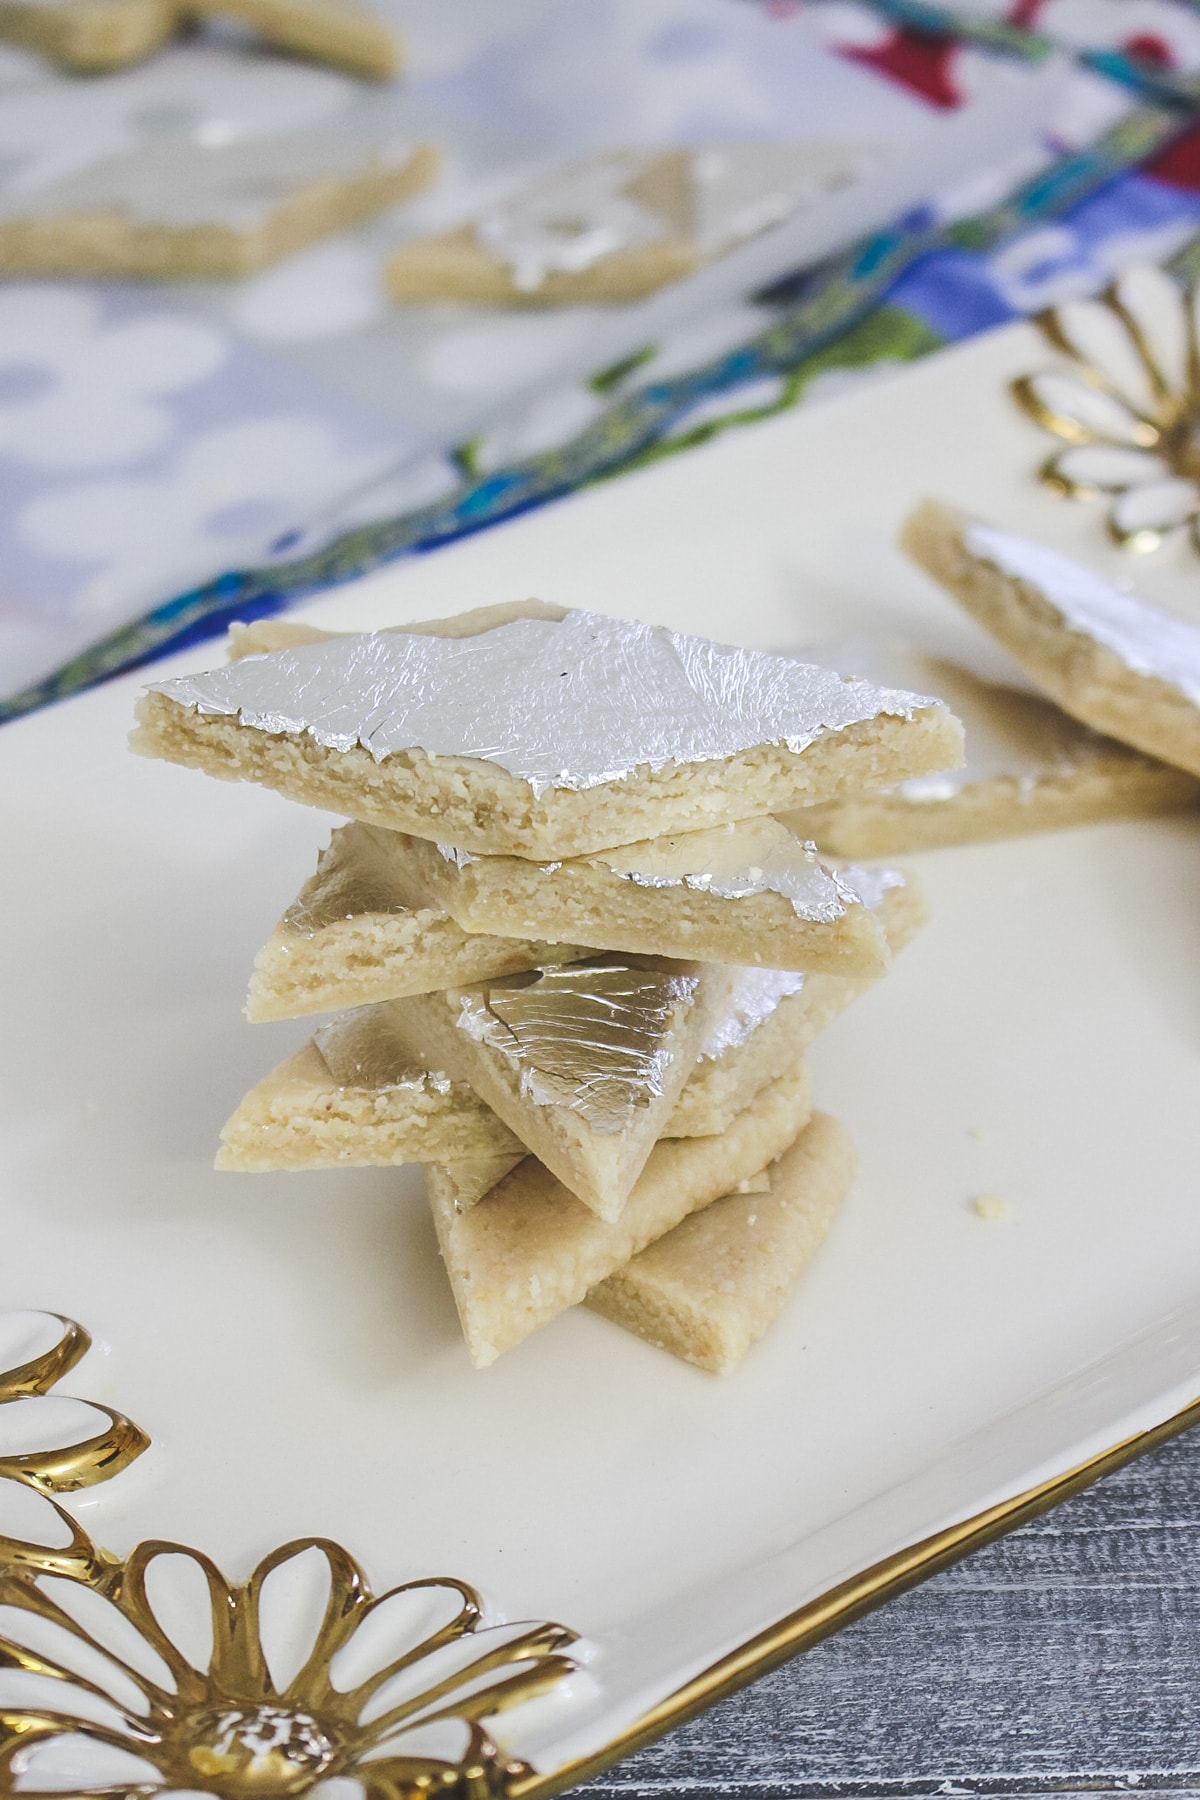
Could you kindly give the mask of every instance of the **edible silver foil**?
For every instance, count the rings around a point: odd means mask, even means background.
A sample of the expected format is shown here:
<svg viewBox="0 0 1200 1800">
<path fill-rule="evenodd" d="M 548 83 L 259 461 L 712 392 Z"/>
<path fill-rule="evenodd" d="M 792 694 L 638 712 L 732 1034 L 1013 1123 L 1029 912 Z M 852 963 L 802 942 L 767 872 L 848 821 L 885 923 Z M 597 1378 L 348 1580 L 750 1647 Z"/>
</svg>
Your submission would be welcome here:
<svg viewBox="0 0 1200 1800">
<path fill-rule="evenodd" d="M 313 1032 L 313 1040 L 338 1087 L 379 1090 L 400 1088 L 427 1089 L 441 1095 L 449 1093 L 452 1084 L 445 1072 L 425 1070 L 390 1022 L 387 1002 L 341 1013 Z"/>
<path fill-rule="evenodd" d="M 1164 612 L 1131 593 L 1123 592 L 1086 568 L 1036 543 L 982 526 L 968 526 L 963 535 L 968 552 L 1010 577 L 1026 582 L 1041 593 L 1072 630 L 1090 637 L 1115 653 L 1134 673 L 1159 679 L 1178 688 L 1194 704 L 1200 706 L 1200 626 Z"/>
<path fill-rule="evenodd" d="M 912 777 L 895 787 L 892 794 L 917 805 L 951 799 L 967 787 L 1001 778 L 1016 781 L 1020 798 L 1031 799 L 1040 780 L 1074 773 L 1098 755 L 1119 753 L 1120 747 L 1074 720 L 1046 698 L 1027 688 L 1014 666 L 1014 680 L 1022 680 L 1020 688 L 992 680 L 962 662 L 889 639 L 857 637 L 810 647 L 807 653 L 846 676 L 904 686 L 919 686 L 942 699 L 965 726 L 965 762 L 957 769 Z"/>
<path fill-rule="evenodd" d="M 801 991 L 807 978 L 803 973 L 760 968 L 742 967 L 730 971 L 730 991 L 724 1007 L 704 1037 L 699 1052 L 701 1060 L 712 1060 L 739 1046 L 774 1013 L 782 1000 Z"/>
<path fill-rule="evenodd" d="M 830 924 L 859 902 L 836 874 L 820 862 L 814 846 L 799 839 L 779 821 L 767 817 L 707 831 L 653 840 L 605 853 L 593 859 L 640 886 L 654 888 L 682 887 L 733 900 L 773 891 L 789 901 L 797 917 Z"/>
<path fill-rule="evenodd" d="M 357 823 L 335 829 L 329 845 L 320 855 L 317 870 L 282 917 L 281 926 L 290 933 L 308 937 L 339 921 L 368 913 L 441 912 L 406 881 L 406 865 L 399 842 L 389 842 L 391 834 L 375 832 Z"/>
<path fill-rule="evenodd" d="M 686 1011 L 695 1000 L 700 976 L 685 966 L 638 968 L 614 956 L 498 980 L 460 996 L 459 1028 L 501 1054 L 518 1076 L 522 1094 L 537 1105 L 564 1107 L 578 1113 L 595 1133 L 614 1134 L 626 1129 L 640 1108 L 664 1094 L 664 1077 L 673 1057 L 668 1037 L 682 1007 Z"/>
<path fill-rule="evenodd" d="M 712 1060 L 741 1045 L 771 1016 L 783 1000 L 802 991 L 808 977 L 803 973 L 746 966 L 728 968 L 728 992 L 722 1008 L 705 1035 L 698 1054 L 702 1060 Z M 837 871 L 842 888 L 871 910 L 879 906 L 887 892 L 906 884 L 901 871 L 889 868 L 848 865 Z"/>
<path fill-rule="evenodd" d="M 890 867 L 847 864 L 839 867 L 838 876 L 842 886 L 867 908 L 874 910 L 879 907 L 887 893 L 906 885 L 906 879 L 902 871 Z"/>
<path fill-rule="evenodd" d="M 560 621 L 519 618 L 467 639 L 388 633 L 340 637 L 240 660 L 213 671 L 155 684 L 152 690 L 202 714 L 237 718 L 243 726 L 273 734 L 303 734 L 330 750 L 366 749 L 378 762 L 401 751 L 490 762 L 529 784 L 536 796 L 551 788 L 585 790 L 668 764 L 713 761 L 762 745 L 781 745 L 798 754 L 822 735 L 883 714 L 908 718 L 937 703 L 926 696 L 845 680 L 831 671 L 765 652 L 733 647 L 651 626 L 576 610 Z"/>
</svg>

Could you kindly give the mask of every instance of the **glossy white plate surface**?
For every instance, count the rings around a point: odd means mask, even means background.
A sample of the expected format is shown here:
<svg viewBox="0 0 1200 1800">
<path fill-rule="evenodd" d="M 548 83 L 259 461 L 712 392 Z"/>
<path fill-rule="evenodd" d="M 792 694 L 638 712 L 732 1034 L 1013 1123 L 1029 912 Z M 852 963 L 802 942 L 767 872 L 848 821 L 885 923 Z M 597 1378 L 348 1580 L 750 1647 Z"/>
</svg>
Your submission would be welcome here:
<svg viewBox="0 0 1200 1800">
<path fill-rule="evenodd" d="M 1196 1179 L 1200 1074 L 1200 828 L 1194 820 L 1098 828 L 916 858 L 935 917 L 885 981 L 821 1038 L 811 1054 L 818 1104 L 846 1119 L 861 1150 L 862 1173 L 825 1249 L 771 1335 L 723 1382 L 685 1368 L 584 1311 L 562 1318 L 481 1375 L 468 1365 L 415 1170 L 237 1177 L 210 1169 L 218 1128 L 244 1090 L 305 1035 L 304 1026 L 250 1027 L 240 1014 L 252 955 L 310 867 L 331 821 L 267 793 L 133 758 L 124 747 L 140 676 L 35 716 L 1 732 L 3 1029 L 0 1042 L 0 1307 L 47 1308 L 81 1321 L 105 1348 L 61 1384 L 132 1416 L 153 1441 L 131 1470 L 66 1502 L 94 1540 L 124 1555 L 141 1538 L 166 1537 L 206 1550 L 235 1579 L 287 1538 L 323 1533 L 353 1552 L 378 1586 L 444 1573 L 477 1585 L 503 1617 L 560 1620 L 592 1644 L 590 1672 L 503 1736 L 545 1772 L 615 1743 L 636 1718 L 722 1654 L 848 1576 L 1173 1414 L 1200 1392 L 1200 1217 Z M 357 583 L 304 610 L 321 623 L 373 627 L 533 593 L 778 650 L 875 628 L 960 644 L 975 630 L 891 545 L 900 517 L 923 492 L 935 493 L 1127 576 L 1164 602 L 1199 617 L 1197 565 L 1183 546 L 1135 563 L 1106 545 L 1098 514 L 1040 493 L 1031 477 L 1046 444 L 1006 398 L 1006 379 L 1046 360 L 1022 325 Z M 984 1223 L 968 1204 L 981 1191 L 1004 1197 L 1012 1222 Z M 168 666 L 183 670 L 219 660 L 207 646 Z"/>
</svg>

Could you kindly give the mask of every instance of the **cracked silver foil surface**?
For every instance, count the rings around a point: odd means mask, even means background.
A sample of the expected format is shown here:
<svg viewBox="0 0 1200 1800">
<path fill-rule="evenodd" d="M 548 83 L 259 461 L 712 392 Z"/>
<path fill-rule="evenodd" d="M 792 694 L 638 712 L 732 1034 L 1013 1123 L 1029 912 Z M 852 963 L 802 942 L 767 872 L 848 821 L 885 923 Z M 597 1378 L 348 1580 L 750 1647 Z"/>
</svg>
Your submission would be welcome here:
<svg viewBox="0 0 1200 1800">
<path fill-rule="evenodd" d="M 1072 631 L 1085 635 L 1114 652 L 1136 674 L 1157 678 L 1179 689 L 1194 704 L 1200 707 L 1200 627 L 1156 608 L 1132 593 L 1125 593 L 1086 568 L 1034 542 L 983 526 L 968 526 L 962 537 L 969 555 L 986 562 L 1006 576 L 1024 582 L 1041 593 Z"/>
<path fill-rule="evenodd" d="M 399 751 L 488 762 L 529 784 L 535 796 L 551 788 L 585 790 L 670 764 L 720 760 L 758 746 L 777 745 L 799 754 L 821 736 L 884 715 L 908 718 L 939 703 L 926 696 L 845 680 L 832 671 L 766 652 L 733 647 L 648 625 L 575 610 L 560 621 L 519 618 L 467 639 L 387 632 L 334 638 L 243 659 L 215 670 L 156 684 L 151 690 L 204 715 L 235 718 L 247 728 L 270 734 L 303 735 L 333 751 L 364 747 L 378 763 Z"/>
<path fill-rule="evenodd" d="M 664 1077 L 674 1057 L 668 1037 L 678 1017 L 695 1003 L 700 976 L 683 964 L 672 970 L 636 967 L 615 956 L 498 980 L 460 995 L 459 1028 L 499 1053 L 518 1075 L 522 1094 L 537 1105 L 563 1107 L 575 1112 L 598 1134 L 615 1134 L 625 1129 L 641 1108 L 664 1093 Z"/>
</svg>

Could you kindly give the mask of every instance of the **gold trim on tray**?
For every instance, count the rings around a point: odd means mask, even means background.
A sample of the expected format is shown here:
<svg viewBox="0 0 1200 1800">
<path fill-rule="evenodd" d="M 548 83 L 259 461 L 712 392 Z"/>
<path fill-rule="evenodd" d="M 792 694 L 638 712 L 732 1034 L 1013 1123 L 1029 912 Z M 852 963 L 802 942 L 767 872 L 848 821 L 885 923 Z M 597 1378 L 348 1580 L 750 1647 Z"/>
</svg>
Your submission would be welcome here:
<svg viewBox="0 0 1200 1800">
<path fill-rule="evenodd" d="M 262 1560 L 245 1583 L 230 1584 L 209 1556 L 183 1545 L 151 1539 L 122 1560 L 97 1546 L 51 1495 L 107 1479 L 147 1448 L 146 1433 L 106 1407 L 112 1429 L 62 1450 L 5 1457 L 0 1476 L 33 1490 L 39 1519 L 57 1528 L 43 1543 L 0 1536 L 0 1790 L 20 1785 L 63 1800 L 181 1788 L 241 1800 L 282 1800 L 339 1777 L 354 1783 L 365 1800 L 415 1800 L 434 1793 L 455 1800 L 543 1800 L 593 1775 L 887 1601 L 1200 1421 L 1199 1398 L 1173 1417 L 1024 1492 L 894 1554 L 769 1626 L 652 1707 L 602 1748 L 545 1774 L 498 1748 L 486 1721 L 558 1688 L 579 1670 L 576 1633 L 550 1621 L 486 1625 L 481 1597 L 463 1581 L 440 1576 L 409 1581 L 375 1597 L 359 1564 L 338 1543 L 319 1537 L 290 1540 Z M 55 1344 L 38 1358 L 0 1372 L 0 1404 L 42 1396 L 76 1365 L 91 1342 L 83 1328 L 61 1315 L 41 1315 L 62 1328 Z M 289 1652 L 271 1620 L 310 1618 Z"/>
<path fill-rule="evenodd" d="M 1130 1437 L 1056 1477 L 892 1555 L 788 1615 L 714 1663 L 641 1716 L 607 1746 L 554 1771 L 516 1778 L 509 1787 L 510 1800 L 543 1800 L 585 1780 L 675 1728 L 732 1693 L 968 1555 L 1086 1489 L 1096 1481 L 1200 1422 L 1200 1397 L 1160 1425 Z"/>
</svg>

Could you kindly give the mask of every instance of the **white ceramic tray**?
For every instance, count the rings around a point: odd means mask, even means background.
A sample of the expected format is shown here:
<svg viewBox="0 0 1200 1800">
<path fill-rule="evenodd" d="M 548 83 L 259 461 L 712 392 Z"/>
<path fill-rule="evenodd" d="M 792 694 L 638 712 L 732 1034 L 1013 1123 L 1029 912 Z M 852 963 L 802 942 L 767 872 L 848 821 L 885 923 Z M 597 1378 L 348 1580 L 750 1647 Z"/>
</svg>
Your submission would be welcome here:
<svg viewBox="0 0 1200 1800">
<path fill-rule="evenodd" d="M 395 1797 L 423 1784 L 530 1794 L 563 1786 L 742 1678 L 1181 1422 L 1200 1389 L 1200 1215 L 1195 1189 L 1200 1023 L 1200 831 L 1193 820 L 1101 828 L 920 858 L 936 917 L 885 982 L 836 1023 L 811 1053 L 818 1102 L 850 1123 L 863 1171 L 826 1247 L 781 1322 L 724 1383 L 679 1365 L 589 1313 L 567 1316 L 480 1375 L 468 1365 L 414 1171 L 218 1177 L 209 1166 L 220 1121 L 304 1027 L 250 1028 L 240 1014 L 251 955 L 311 864 L 329 821 L 269 794 L 132 758 L 124 743 L 139 679 L 127 679 L 2 732 L 4 1033 L 0 1034 L 0 1308 L 47 1309 L 84 1325 L 98 1345 L 78 1367 L 45 1320 L 0 1325 L 0 1366 L 26 1365 L 0 1392 L 0 1532 L 57 1546 L 59 1585 L 0 1542 L 0 1635 L 42 1634 L 19 1671 L 0 1667 L 0 1713 L 24 1719 L 14 1790 L 260 1793 Z M 1031 330 L 1017 327 L 368 579 L 305 610 L 322 622 L 371 626 L 534 593 L 777 649 L 883 625 L 950 645 L 973 628 L 891 546 L 898 518 L 926 490 L 1124 571 L 1095 514 L 1040 493 L 1030 477 L 1046 446 L 1005 395 L 1006 379 L 1044 360 Z M 442 1576 L 481 1591 L 487 1618 L 564 1627 L 480 1637 L 454 1589 L 421 1587 L 369 1612 L 352 1565 L 327 1548 L 290 1556 L 247 1589 L 216 1585 L 218 1628 L 197 1626 L 195 1559 L 150 1557 L 146 1609 L 134 1545 L 165 1538 L 211 1556 L 235 1585 L 279 1546 L 315 1535 L 342 1545 L 375 1591 Z M 1195 613 L 1195 566 L 1181 547 L 1136 567 L 1148 592 Z M 981 1190 L 1006 1198 L 1012 1223 L 984 1223 L 967 1204 Z M 80 1647 L 122 1629 L 126 1673 Z M 358 1683 L 403 1653 L 409 1659 L 375 1702 Z M 57 1397 L 66 1393 L 116 1409 L 117 1423 Z M 63 1735 L 72 1706 L 93 1722 Z"/>
</svg>

